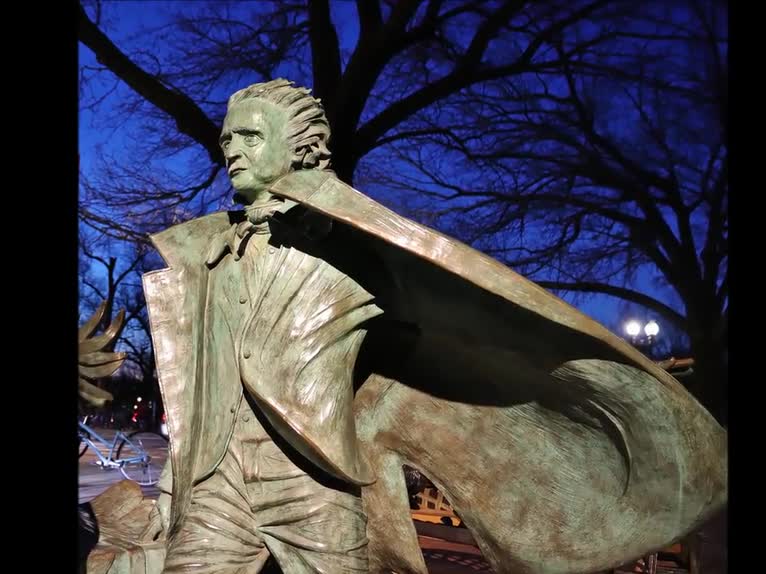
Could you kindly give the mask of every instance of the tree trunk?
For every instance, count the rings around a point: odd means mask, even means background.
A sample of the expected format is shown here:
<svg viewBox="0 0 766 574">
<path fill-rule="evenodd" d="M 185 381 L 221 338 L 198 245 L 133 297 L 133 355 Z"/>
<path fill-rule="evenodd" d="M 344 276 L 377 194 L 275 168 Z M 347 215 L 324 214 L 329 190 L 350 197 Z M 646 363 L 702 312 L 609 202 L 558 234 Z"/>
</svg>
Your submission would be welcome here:
<svg viewBox="0 0 766 574">
<path fill-rule="evenodd" d="M 728 370 L 727 359 L 728 345 L 726 340 L 721 337 L 720 320 L 707 328 L 694 329 L 694 334 L 691 338 L 691 349 L 694 362 L 694 373 L 687 383 L 687 388 L 697 399 L 723 426 L 727 426 L 728 396 Z"/>
</svg>

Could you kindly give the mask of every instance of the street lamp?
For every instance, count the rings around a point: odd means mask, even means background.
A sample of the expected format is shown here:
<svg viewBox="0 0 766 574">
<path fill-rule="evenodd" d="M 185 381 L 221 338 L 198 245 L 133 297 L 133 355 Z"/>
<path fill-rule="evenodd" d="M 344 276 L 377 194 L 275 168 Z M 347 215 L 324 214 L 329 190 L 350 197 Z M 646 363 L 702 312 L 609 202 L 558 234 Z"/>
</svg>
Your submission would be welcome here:
<svg viewBox="0 0 766 574">
<path fill-rule="evenodd" d="M 631 337 L 634 338 L 638 336 L 641 330 L 641 326 L 639 322 L 635 320 L 631 320 L 626 323 L 625 328 L 626 333 Z"/>
<path fill-rule="evenodd" d="M 643 325 L 638 320 L 632 319 L 625 323 L 625 332 L 630 338 L 631 343 L 637 348 L 649 356 L 651 349 L 660 330 L 658 323 L 654 320 L 649 321 Z M 640 336 L 643 330 L 644 336 Z"/>
</svg>

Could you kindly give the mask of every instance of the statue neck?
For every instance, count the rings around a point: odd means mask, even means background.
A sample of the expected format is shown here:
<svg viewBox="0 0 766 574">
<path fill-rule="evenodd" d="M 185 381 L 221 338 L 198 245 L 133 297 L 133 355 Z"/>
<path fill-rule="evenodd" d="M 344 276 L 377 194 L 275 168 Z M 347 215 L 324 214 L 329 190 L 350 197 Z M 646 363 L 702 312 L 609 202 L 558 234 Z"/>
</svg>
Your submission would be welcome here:
<svg viewBox="0 0 766 574">
<path fill-rule="evenodd" d="M 248 221 L 257 226 L 265 223 L 270 216 L 284 206 L 284 200 L 276 197 L 269 194 L 266 198 L 257 200 L 246 206 L 244 210 Z"/>
</svg>

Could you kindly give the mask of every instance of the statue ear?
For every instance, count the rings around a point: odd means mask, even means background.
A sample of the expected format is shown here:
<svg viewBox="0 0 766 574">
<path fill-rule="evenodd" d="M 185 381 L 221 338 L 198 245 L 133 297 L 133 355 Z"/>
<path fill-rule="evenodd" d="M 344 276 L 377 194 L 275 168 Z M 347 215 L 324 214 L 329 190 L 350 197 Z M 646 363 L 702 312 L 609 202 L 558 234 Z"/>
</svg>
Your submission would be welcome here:
<svg viewBox="0 0 766 574">
<path fill-rule="evenodd" d="M 296 148 L 293 159 L 293 169 L 327 169 L 330 163 L 331 153 L 328 148 L 326 138 L 315 135 L 300 143 Z"/>
<path fill-rule="evenodd" d="M 298 169 L 311 169 L 317 167 L 321 158 L 322 154 L 319 141 L 315 141 L 301 145 L 296 149 L 293 161 L 294 167 Z"/>
</svg>

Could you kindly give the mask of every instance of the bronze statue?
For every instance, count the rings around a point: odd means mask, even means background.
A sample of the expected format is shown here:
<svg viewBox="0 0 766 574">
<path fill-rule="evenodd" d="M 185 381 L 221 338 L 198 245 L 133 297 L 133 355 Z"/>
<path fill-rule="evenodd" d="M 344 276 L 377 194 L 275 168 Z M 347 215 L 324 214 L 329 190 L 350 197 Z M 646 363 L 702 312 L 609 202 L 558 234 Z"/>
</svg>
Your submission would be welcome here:
<svg viewBox="0 0 766 574">
<path fill-rule="evenodd" d="M 726 500 L 726 433 L 674 378 L 605 328 L 496 261 L 459 242 L 398 215 L 338 180 L 330 169 L 329 128 L 319 101 L 284 79 L 240 89 L 230 98 L 220 140 L 231 181 L 245 210 L 213 214 L 171 228 L 151 238 L 169 267 L 146 275 L 144 281 L 162 393 L 167 412 L 171 453 L 156 516 L 167 546 L 163 573 L 258 572 L 274 561 L 284 573 L 427 573 L 409 511 L 402 464 L 422 470 L 446 495 L 496 572 L 581 574 L 613 567 L 685 535 L 721 506 Z"/>
</svg>

